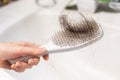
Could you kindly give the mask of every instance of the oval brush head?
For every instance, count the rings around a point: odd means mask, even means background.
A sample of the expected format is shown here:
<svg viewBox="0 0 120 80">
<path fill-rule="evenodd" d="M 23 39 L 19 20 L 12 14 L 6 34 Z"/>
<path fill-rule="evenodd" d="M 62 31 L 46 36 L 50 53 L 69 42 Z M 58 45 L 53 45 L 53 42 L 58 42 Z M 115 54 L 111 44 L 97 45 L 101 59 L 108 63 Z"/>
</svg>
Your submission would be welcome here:
<svg viewBox="0 0 120 80">
<path fill-rule="evenodd" d="M 100 25 L 98 25 L 96 21 L 90 16 L 87 14 L 80 13 L 73 11 L 66 11 L 68 12 L 63 12 L 62 15 L 60 15 L 59 19 L 61 27 L 61 28 L 62 29 L 57 32 L 56 33 L 52 40 L 53 40 L 53 41 L 56 45 L 63 46 L 75 46 L 79 44 L 85 44 L 89 43 L 94 42 L 94 40 L 100 37 L 102 33 L 102 31 L 100 27 Z"/>
</svg>

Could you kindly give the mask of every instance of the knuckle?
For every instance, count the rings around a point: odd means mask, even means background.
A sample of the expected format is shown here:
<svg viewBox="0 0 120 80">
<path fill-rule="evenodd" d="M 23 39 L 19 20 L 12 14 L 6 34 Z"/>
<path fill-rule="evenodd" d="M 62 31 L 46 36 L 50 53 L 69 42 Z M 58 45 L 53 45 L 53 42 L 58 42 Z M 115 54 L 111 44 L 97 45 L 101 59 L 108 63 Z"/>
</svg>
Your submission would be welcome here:
<svg viewBox="0 0 120 80">
<path fill-rule="evenodd" d="M 30 43 L 28 42 L 23 42 L 23 44 L 22 42 L 23 46 L 27 47 L 27 45 L 28 47 Z"/>
<path fill-rule="evenodd" d="M 25 46 L 25 47 L 29 46 L 30 42 L 22 41 L 23 42 L 19 42 L 20 47 L 21 46 Z"/>
</svg>

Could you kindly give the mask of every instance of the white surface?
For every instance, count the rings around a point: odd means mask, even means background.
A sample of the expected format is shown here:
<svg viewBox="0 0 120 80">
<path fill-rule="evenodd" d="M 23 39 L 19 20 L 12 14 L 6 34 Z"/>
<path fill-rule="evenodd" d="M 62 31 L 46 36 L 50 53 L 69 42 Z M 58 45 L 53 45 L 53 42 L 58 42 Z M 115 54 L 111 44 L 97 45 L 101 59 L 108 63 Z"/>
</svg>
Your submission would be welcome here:
<svg viewBox="0 0 120 80">
<path fill-rule="evenodd" d="M 52 0 L 38 0 L 38 3 L 40 6 L 49 7 L 55 6 L 55 2 Z"/>
<path fill-rule="evenodd" d="M 2 69 L 0 69 L 0 79 L 3 80 L 16 80 L 16 79 L 6 72 Z"/>
<path fill-rule="evenodd" d="M 110 25 L 113 25 L 113 27 L 120 27 L 120 12 L 106 12 L 102 11 L 93 15 L 96 17 L 97 21 L 101 22 L 102 23 L 106 23 Z"/>
</svg>

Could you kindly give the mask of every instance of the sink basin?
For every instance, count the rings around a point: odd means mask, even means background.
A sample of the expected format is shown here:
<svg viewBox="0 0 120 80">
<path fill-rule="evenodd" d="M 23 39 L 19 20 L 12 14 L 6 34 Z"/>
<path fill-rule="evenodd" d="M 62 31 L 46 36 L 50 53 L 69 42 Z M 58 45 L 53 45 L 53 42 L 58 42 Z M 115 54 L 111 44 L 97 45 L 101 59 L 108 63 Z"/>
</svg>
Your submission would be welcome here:
<svg viewBox="0 0 120 80">
<path fill-rule="evenodd" d="M 5 71 L 18 80 L 120 80 L 120 57 L 119 59 L 120 53 L 120 29 L 116 29 L 116 27 L 109 25 L 105 24 L 101 24 L 102 27 L 104 31 L 104 35 L 102 39 L 84 48 L 77 50 L 69 52 L 64 53 L 54 54 L 50 55 L 50 60 L 46 62 L 47 61 L 41 60 L 41 62 L 39 64 L 31 69 L 24 71 L 26 72 L 21 73 L 17 73 L 13 71 L 11 71 L 5 70 Z M 28 41 L 43 45 L 48 42 L 48 41 L 59 26 L 58 15 L 59 14 L 51 13 L 49 14 L 41 12 L 40 12 L 33 14 L 21 21 L 15 24 L 9 28 L 5 30 L 1 35 L 0 33 L 0 42 L 17 41 Z"/>
</svg>

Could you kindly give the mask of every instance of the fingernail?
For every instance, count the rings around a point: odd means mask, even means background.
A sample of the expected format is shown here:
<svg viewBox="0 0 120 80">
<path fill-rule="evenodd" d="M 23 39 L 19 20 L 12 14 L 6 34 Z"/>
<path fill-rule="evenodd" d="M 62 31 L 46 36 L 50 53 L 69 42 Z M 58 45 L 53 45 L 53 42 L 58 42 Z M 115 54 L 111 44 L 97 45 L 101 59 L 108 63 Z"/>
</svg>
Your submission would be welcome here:
<svg viewBox="0 0 120 80">
<path fill-rule="evenodd" d="M 46 51 L 46 49 L 44 48 L 40 48 L 36 51 L 40 54 L 47 52 Z"/>
<path fill-rule="evenodd" d="M 37 59 L 33 59 L 34 63 L 34 65 L 37 65 L 39 62 L 38 63 Z"/>
<path fill-rule="evenodd" d="M 17 69 L 18 68 L 22 68 L 20 67 L 22 66 L 20 62 L 16 64 Z"/>
<path fill-rule="evenodd" d="M 35 60 L 34 59 L 30 59 L 28 63 L 28 64 L 33 65 L 33 64 Z"/>
</svg>

